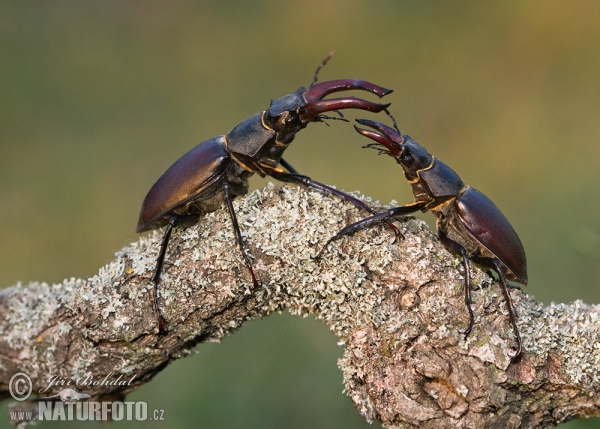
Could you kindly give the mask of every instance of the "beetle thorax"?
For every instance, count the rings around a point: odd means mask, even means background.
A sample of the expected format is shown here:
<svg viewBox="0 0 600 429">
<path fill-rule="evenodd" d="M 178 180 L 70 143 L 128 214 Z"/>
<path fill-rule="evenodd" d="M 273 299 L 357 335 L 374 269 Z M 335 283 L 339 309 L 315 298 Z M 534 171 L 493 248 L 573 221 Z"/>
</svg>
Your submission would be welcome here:
<svg viewBox="0 0 600 429">
<path fill-rule="evenodd" d="M 431 195 L 428 189 L 423 181 L 418 176 L 417 178 L 409 181 L 412 187 L 413 193 L 416 201 L 421 202 L 425 202 L 429 206 L 435 203 L 435 199 Z"/>
</svg>

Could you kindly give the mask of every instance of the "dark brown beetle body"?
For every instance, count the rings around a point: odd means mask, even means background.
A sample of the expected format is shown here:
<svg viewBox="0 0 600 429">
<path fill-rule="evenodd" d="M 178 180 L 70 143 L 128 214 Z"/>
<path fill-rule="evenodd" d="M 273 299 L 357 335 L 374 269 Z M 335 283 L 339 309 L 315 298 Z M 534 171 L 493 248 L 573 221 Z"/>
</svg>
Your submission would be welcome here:
<svg viewBox="0 0 600 429">
<path fill-rule="evenodd" d="M 436 217 L 436 224 L 441 241 L 448 250 L 462 257 L 465 271 L 465 300 L 470 316 L 469 325 L 465 332 L 465 339 L 472 330 L 474 318 L 471 306 L 471 294 L 469 270 L 471 260 L 486 268 L 495 270 L 499 276 L 509 311 L 510 318 L 517 340 L 517 347 L 513 359 L 520 355 L 522 348 L 521 339 L 516 323 L 516 318 L 506 278 L 526 285 L 528 281 L 526 256 L 523 246 L 517 234 L 507 219 L 491 200 L 480 192 L 464 184 L 461 178 L 451 168 L 428 153 L 428 151 L 409 137 L 394 129 L 377 122 L 365 120 L 357 120 L 360 124 L 373 128 L 378 132 L 355 127 L 359 133 L 377 142 L 367 145 L 395 158 L 404 170 L 405 176 L 413 188 L 415 202 L 404 206 L 394 208 L 347 226 L 329 240 L 316 257 L 320 257 L 329 243 L 359 229 L 383 220 L 416 212 L 420 210 L 424 212 L 430 210 Z"/>
<path fill-rule="evenodd" d="M 295 134 L 311 122 L 329 119 L 322 113 L 352 108 L 376 112 L 384 110 L 389 105 L 379 104 L 353 97 L 336 98 L 323 100 L 325 96 L 335 92 L 354 89 L 368 91 L 382 97 L 392 91 L 362 80 L 346 79 L 315 84 L 318 72 L 329 57 L 318 68 L 312 84 L 308 89 L 302 88 L 291 94 L 271 102 L 270 108 L 243 121 L 225 135 L 212 138 L 194 147 L 167 170 L 151 188 L 143 203 L 136 232 L 141 232 L 167 226 L 159 253 L 153 277 L 154 285 L 154 307 L 158 317 L 159 331 L 164 331 L 163 320 L 157 304 L 157 288 L 162 265 L 172 228 L 176 226 L 189 226 L 197 221 L 199 217 L 227 203 L 237 241 L 255 286 L 259 285 L 249 259 L 245 252 L 242 236 L 231 201 L 236 197 L 244 195 L 248 192 L 248 178 L 256 173 L 263 177 L 270 176 L 278 180 L 310 186 L 330 194 L 338 196 L 370 212 L 376 213 L 362 201 L 297 173 L 282 157 L 283 153 L 294 138 Z M 391 224 L 397 234 L 399 229 Z M 277 166 L 282 165 L 287 172 Z"/>
<path fill-rule="evenodd" d="M 222 182 L 232 161 L 225 149 L 223 135 L 206 141 L 192 149 L 169 168 L 150 190 L 143 204 L 136 232 L 142 232 L 167 225 L 170 218 L 174 215 L 182 216 L 212 212 L 225 202 L 222 190 Z"/>
</svg>

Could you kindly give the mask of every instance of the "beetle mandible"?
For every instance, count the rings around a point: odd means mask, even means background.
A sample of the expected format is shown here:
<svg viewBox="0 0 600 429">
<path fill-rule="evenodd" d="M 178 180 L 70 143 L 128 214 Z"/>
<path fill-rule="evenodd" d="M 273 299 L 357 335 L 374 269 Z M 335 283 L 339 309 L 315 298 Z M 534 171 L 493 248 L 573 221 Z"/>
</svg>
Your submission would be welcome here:
<svg viewBox="0 0 600 429">
<path fill-rule="evenodd" d="M 297 132 L 306 127 L 308 123 L 330 119 L 323 113 L 351 108 L 375 112 L 379 112 L 387 108 L 390 104 L 379 104 L 353 97 L 322 99 L 329 94 L 347 90 L 364 90 L 375 94 L 380 98 L 393 91 L 369 82 L 355 79 L 345 79 L 316 83 L 319 70 L 331 58 L 331 53 L 319 66 L 308 89 L 302 87 L 295 92 L 278 99 L 272 100 L 268 109 L 241 122 L 225 135 L 215 137 L 198 144 L 172 165 L 151 188 L 143 202 L 137 227 L 138 233 L 166 226 L 152 278 L 154 283 L 153 304 L 157 317 L 159 332 L 164 332 L 164 322 L 158 304 L 158 286 L 160 274 L 173 227 L 187 227 L 197 222 L 200 216 L 213 211 L 226 203 L 233 226 L 237 243 L 251 275 L 254 286 L 259 286 L 247 254 L 232 202 L 235 197 L 245 195 L 248 191 L 248 178 L 256 173 L 262 177 L 269 176 L 281 181 L 305 185 L 342 198 L 371 213 L 376 213 L 362 201 L 298 173 L 282 156 Z M 395 225 L 389 223 L 397 235 L 401 234 Z M 278 169 L 279 164 L 287 170 Z"/>
<path fill-rule="evenodd" d="M 356 120 L 359 124 L 372 128 L 377 131 L 354 127 L 359 133 L 375 141 L 367 146 L 395 158 L 396 162 L 402 166 L 406 178 L 412 186 L 415 202 L 399 207 L 393 208 L 347 226 L 330 239 L 315 258 L 320 258 L 328 245 L 332 242 L 363 227 L 382 221 L 420 211 L 425 212 L 429 209 L 436 217 L 436 224 L 441 242 L 450 252 L 461 256 L 464 264 L 465 303 L 469 313 L 469 325 L 464 332 L 466 340 L 473 327 L 474 317 L 471 305 L 470 268 L 470 260 L 485 268 L 495 270 L 498 274 L 509 313 L 509 317 L 518 343 L 512 358 L 518 357 L 522 350 L 522 343 L 516 322 L 516 315 L 508 287 L 507 279 L 526 285 L 528 281 L 526 255 L 522 244 L 516 232 L 507 219 L 492 201 L 482 193 L 466 185 L 455 171 L 432 155 L 423 147 L 406 135 L 401 134 L 394 121 L 395 129 L 380 123 L 368 120 Z"/>
</svg>

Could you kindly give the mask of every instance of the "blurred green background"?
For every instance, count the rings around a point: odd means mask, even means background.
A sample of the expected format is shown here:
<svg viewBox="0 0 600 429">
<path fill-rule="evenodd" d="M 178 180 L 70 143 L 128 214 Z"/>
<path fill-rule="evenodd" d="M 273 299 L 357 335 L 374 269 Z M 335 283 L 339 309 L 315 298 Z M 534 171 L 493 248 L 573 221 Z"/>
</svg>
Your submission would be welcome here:
<svg viewBox="0 0 600 429">
<path fill-rule="evenodd" d="M 401 129 L 459 172 L 464 180 L 492 198 L 516 227 L 528 253 L 530 284 L 527 291 L 543 302 L 600 301 L 600 188 L 600 3 L 593 1 L 415 2 L 322 0 L 315 2 L 109 1 L 1 2 L 0 11 L 0 286 L 32 281 L 58 282 L 68 277 L 90 277 L 122 247 L 137 238 L 135 228 L 141 203 L 148 189 L 166 168 L 198 142 L 226 132 L 240 121 L 268 107 L 270 101 L 309 84 L 317 64 L 334 48 L 337 54 L 321 72 L 320 81 L 350 77 L 366 79 L 396 89 L 388 98 Z M 220 344 L 201 345 L 196 355 L 176 362 L 129 398 L 165 410 L 166 423 L 143 423 L 149 427 L 307 428 L 368 427 L 342 392 L 342 376 L 335 363 L 342 353 L 333 335 L 318 321 L 283 314 L 248 323 Z M 316 123 L 301 132 L 285 156 L 298 170 L 318 180 L 349 190 L 358 190 L 383 202 L 410 203 L 413 195 L 398 166 L 388 158 L 359 149 L 365 142 L 346 124 L 335 122 L 329 127 Z M 577 420 L 561 427 L 569 428 L 598 427 L 600 420 Z M 112 427 L 141 427 L 141 424 L 113 423 Z M 255 177 L 253 189 L 267 182 Z"/>
</svg>

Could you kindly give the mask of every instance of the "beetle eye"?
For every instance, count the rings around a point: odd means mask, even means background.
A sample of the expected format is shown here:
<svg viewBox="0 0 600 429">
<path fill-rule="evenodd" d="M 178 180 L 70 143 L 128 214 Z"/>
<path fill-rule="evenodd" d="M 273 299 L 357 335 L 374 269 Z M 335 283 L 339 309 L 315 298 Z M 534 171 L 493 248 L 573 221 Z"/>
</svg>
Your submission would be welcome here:
<svg viewBox="0 0 600 429">
<path fill-rule="evenodd" d="M 300 120 L 297 112 L 295 111 L 288 111 L 283 120 L 283 123 L 284 127 L 289 128 L 287 129 L 295 128 L 301 125 L 301 120 Z"/>
<path fill-rule="evenodd" d="M 414 160 L 414 159 L 411 153 L 406 151 L 403 151 L 400 158 L 401 158 L 401 162 L 404 164 L 409 165 L 413 164 Z"/>
</svg>

